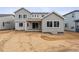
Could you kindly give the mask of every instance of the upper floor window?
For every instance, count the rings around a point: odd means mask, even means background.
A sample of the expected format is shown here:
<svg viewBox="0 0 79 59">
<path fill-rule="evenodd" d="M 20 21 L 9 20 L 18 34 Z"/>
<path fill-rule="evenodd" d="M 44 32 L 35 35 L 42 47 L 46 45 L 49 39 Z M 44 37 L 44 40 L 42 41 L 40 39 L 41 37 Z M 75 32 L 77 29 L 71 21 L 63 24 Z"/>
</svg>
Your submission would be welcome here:
<svg viewBox="0 0 79 59">
<path fill-rule="evenodd" d="M 22 15 L 19 15 L 19 18 L 22 18 Z"/>
<path fill-rule="evenodd" d="M 59 27 L 59 21 L 54 21 L 54 27 Z"/>
<path fill-rule="evenodd" d="M 36 18 L 36 15 L 35 16 Z"/>
<path fill-rule="evenodd" d="M 47 21 L 47 27 L 52 27 L 52 21 Z"/>
<path fill-rule="evenodd" d="M 34 17 L 34 15 L 31 16 Z"/>
<path fill-rule="evenodd" d="M 23 18 L 27 18 L 27 15 L 23 15 Z"/>
</svg>

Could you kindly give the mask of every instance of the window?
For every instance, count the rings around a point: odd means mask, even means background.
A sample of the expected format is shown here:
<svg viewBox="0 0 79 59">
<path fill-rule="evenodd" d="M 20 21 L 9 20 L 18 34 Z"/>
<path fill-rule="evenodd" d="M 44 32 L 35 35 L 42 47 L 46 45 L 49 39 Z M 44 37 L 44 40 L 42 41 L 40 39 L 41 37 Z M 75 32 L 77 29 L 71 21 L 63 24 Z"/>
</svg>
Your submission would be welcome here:
<svg viewBox="0 0 79 59">
<path fill-rule="evenodd" d="M 22 15 L 19 15 L 19 18 L 22 18 Z"/>
<path fill-rule="evenodd" d="M 72 26 L 71 29 L 74 29 L 74 26 Z"/>
<path fill-rule="evenodd" d="M 3 22 L 3 28 L 6 24 L 10 24 L 10 22 Z"/>
<path fill-rule="evenodd" d="M 27 23 L 27 28 L 29 25 L 29 23 Z"/>
<path fill-rule="evenodd" d="M 23 18 L 27 18 L 27 15 L 23 15 Z"/>
<path fill-rule="evenodd" d="M 23 25 L 23 23 L 19 23 L 19 26 L 22 27 Z"/>
<path fill-rule="evenodd" d="M 59 27 L 59 21 L 54 21 L 54 27 Z"/>
<path fill-rule="evenodd" d="M 36 18 L 36 15 L 35 16 Z"/>
<path fill-rule="evenodd" d="M 68 24 L 65 24 L 65 27 L 68 27 Z"/>
<path fill-rule="evenodd" d="M 3 21 L 3 28 L 5 26 Z"/>
<path fill-rule="evenodd" d="M 52 21 L 47 21 L 47 27 L 52 27 Z"/>
<path fill-rule="evenodd" d="M 10 24 L 10 22 L 5 22 L 5 24 Z"/>
</svg>

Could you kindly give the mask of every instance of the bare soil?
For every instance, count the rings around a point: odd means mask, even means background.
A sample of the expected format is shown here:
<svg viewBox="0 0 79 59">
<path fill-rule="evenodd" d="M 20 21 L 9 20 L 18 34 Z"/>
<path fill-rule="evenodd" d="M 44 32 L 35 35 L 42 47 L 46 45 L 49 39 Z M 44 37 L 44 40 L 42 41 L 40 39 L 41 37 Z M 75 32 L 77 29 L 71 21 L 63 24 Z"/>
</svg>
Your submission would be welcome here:
<svg viewBox="0 0 79 59">
<path fill-rule="evenodd" d="M 21 31 L 7 30 L 3 30 L 5 31 L 0 31 L 0 51 L 3 52 L 33 52 L 31 51 L 36 52 L 75 52 L 79 51 L 79 33 L 77 32 L 66 32 L 63 34 L 51 35 L 53 34 L 38 32 L 29 32 Z"/>
</svg>

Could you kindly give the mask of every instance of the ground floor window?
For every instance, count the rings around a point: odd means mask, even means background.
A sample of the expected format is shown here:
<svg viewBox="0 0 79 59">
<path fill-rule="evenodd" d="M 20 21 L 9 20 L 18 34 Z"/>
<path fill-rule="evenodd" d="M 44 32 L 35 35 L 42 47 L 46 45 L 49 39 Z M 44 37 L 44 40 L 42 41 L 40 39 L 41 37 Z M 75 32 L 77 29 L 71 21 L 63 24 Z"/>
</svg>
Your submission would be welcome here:
<svg viewBox="0 0 79 59">
<path fill-rule="evenodd" d="M 54 27 L 59 27 L 59 21 L 54 21 Z"/>
<path fill-rule="evenodd" d="M 23 27 L 23 23 L 19 23 L 19 27 Z"/>
<path fill-rule="evenodd" d="M 32 28 L 34 29 L 38 29 L 38 23 L 32 23 Z"/>
<path fill-rule="evenodd" d="M 3 22 L 3 27 L 6 25 L 10 25 L 10 22 Z"/>
<path fill-rule="evenodd" d="M 27 28 L 29 25 L 29 23 L 27 23 Z"/>
<path fill-rule="evenodd" d="M 5 26 L 3 21 L 3 28 Z"/>
<path fill-rule="evenodd" d="M 52 21 L 47 21 L 47 27 L 52 27 Z"/>
<path fill-rule="evenodd" d="M 65 27 L 68 27 L 68 24 L 66 22 Z"/>
</svg>

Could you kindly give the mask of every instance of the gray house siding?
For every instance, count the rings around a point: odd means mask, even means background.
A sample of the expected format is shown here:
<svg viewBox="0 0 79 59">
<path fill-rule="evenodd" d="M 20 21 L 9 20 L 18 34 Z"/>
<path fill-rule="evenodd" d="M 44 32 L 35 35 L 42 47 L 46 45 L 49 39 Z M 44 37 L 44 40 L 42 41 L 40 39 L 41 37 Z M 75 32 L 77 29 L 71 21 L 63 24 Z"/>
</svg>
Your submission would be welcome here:
<svg viewBox="0 0 79 59">
<path fill-rule="evenodd" d="M 50 16 L 42 20 L 42 32 L 48 32 L 53 33 L 64 32 L 64 19 L 61 18 L 54 14 L 51 14 Z M 47 21 L 51 21 L 52 23 L 52 27 L 47 27 Z M 54 22 L 57 21 L 59 22 L 59 27 L 54 27 Z"/>
<path fill-rule="evenodd" d="M 18 10 L 15 12 L 15 17 L 12 15 L 1 15 L 0 20 L 0 29 L 11 29 L 15 28 L 15 30 L 19 30 L 30 31 L 36 31 L 49 32 L 55 34 L 57 34 L 59 32 L 64 32 L 64 17 L 54 12 L 50 13 L 46 12 L 48 13 L 43 12 L 45 13 L 35 12 L 37 13 L 33 12 L 35 13 L 29 11 L 24 8 L 22 8 Z M 47 27 L 48 24 L 47 23 L 48 21 L 52 21 L 52 25 L 51 26 L 53 27 Z M 54 27 L 54 22 L 55 24 L 55 26 L 59 26 L 58 27 Z"/>
<path fill-rule="evenodd" d="M 79 19 L 79 11 L 77 11 L 79 10 L 75 11 L 71 13 L 64 15 L 65 19 L 64 21 L 65 25 L 67 25 L 65 28 L 65 30 L 71 31 L 75 31 L 74 32 L 78 30 L 76 30 L 77 28 L 77 23 L 79 23 L 79 22 L 74 22 Z"/>
<path fill-rule="evenodd" d="M 9 16 L 1 17 L 0 18 L 0 29 L 14 29 L 15 28 L 14 17 L 15 16 L 10 15 Z"/>
</svg>

